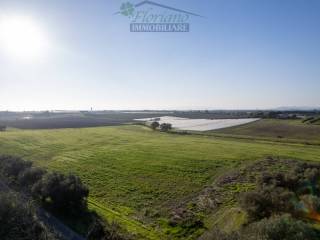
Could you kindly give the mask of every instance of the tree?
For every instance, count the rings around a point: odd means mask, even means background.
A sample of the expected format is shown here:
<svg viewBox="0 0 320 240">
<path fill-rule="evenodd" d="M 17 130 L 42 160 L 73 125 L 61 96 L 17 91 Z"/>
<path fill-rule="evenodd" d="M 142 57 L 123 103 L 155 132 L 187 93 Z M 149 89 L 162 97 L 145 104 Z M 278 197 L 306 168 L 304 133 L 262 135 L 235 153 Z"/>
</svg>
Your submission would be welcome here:
<svg viewBox="0 0 320 240">
<path fill-rule="evenodd" d="M 84 210 L 87 206 L 87 199 L 89 192 L 88 188 L 84 185 L 78 177 L 71 175 L 66 176 L 62 174 L 54 172 L 47 174 L 39 181 L 33 186 L 32 191 L 34 196 L 44 201 L 50 200 L 49 202 L 58 210 L 66 212 L 74 212 L 76 213 L 80 210 Z"/>
<path fill-rule="evenodd" d="M 9 177 L 15 180 L 16 180 L 19 174 L 23 171 L 31 167 L 32 166 L 32 162 L 28 161 L 25 161 L 17 157 L 7 156 L 0 156 L 0 167 L 3 173 L 4 174 Z"/>
<path fill-rule="evenodd" d="M 20 186 L 25 187 L 30 187 L 42 179 L 42 178 L 46 173 L 46 171 L 44 169 L 36 167 L 30 167 L 32 168 L 28 168 L 21 172 L 18 177 L 18 182 Z"/>
<path fill-rule="evenodd" d="M 282 216 L 278 216 L 272 217 L 268 219 L 264 219 L 257 223 L 252 225 L 249 229 L 248 234 L 251 238 L 247 236 L 242 239 L 270 240 L 306 240 L 306 239 L 310 240 L 314 240 L 319 239 L 319 232 L 309 224 L 303 222 L 298 220 L 296 220 L 289 216 L 284 215 Z"/>
<path fill-rule="evenodd" d="M 153 130 L 157 129 L 157 127 L 158 129 L 160 125 L 159 122 L 155 121 L 150 124 L 152 125 L 150 125 Z"/>
<path fill-rule="evenodd" d="M 281 216 L 274 216 L 270 218 L 266 218 L 258 222 L 250 224 L 235 232 L 229 233 L 224 233 L 217 229 L 213 229 L 208 231 L 207 233 L 200 237 L 200 240 L 315 240 L 319 239 L 319 231 L 310 224 L 294 219 L 288 215 L 283 215 Z"/>
<path fill-rule="evenodd" d="M 172 129 L 172 125 L 169 123 L 162 123 L 160 126 L 160 130 L 164 132 L 166 132 Z"/>
<path fill-rule="evenodd" d="M 243 193 L 240 204 L 241 206 L 247 213 L 249 221 L 253 221 L 262 219 L 266 217 L 270 217 L 271 216 L 273 207 L 271 199 L 268 194 L 263 193 L 258 191 Z"/>
<path fill-rule="evenodd" d="M 35 214 L 34 206 L 29 202 L 23 202 L 19 200 L 19 196 L 11 193 L 0 193 L 0 239 L 3 240 L 44 240 L 57 239 L 48 230 L 38 219 Z"/>
</svg>

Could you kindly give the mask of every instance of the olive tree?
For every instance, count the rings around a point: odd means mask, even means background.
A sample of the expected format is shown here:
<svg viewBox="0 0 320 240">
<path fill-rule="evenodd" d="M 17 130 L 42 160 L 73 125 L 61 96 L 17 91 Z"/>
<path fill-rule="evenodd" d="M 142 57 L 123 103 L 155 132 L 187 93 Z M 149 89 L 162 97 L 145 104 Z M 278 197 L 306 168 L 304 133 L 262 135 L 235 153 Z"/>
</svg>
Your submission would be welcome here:
<svg viewBox="0 0 320 240">
<path fill-rule="evenodd" d="M 169 123 L 162 123 L 160 126 L 160 130 L 164 132 L 166 132 L 172 129 L 172 125 Z"/>
<path fill-rule="evenodd" d="M 159 122 L 155 121 L 150 124 L 152 125 L 150 125 L 153 130 L 157 129 L 157 127 L 158 129 L 160 125 Z"/>
</svg>

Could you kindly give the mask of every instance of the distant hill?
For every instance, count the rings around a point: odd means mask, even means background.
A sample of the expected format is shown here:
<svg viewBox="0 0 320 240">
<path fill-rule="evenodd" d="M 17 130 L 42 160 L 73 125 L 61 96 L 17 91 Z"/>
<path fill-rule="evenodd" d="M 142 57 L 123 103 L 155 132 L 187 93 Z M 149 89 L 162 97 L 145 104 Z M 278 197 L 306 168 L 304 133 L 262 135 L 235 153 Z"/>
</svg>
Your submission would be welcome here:
<svg viewBox="0 0 320 240">
<path fill-rule="evenodd" d="M 320 107 L 316 107 L 302 106 L 286 106 L 282 107 L 279 107 L 272 110 L 283 111 L 312 111 L 317 110 L 315 111 L 320 111 Z"/>
</svg>

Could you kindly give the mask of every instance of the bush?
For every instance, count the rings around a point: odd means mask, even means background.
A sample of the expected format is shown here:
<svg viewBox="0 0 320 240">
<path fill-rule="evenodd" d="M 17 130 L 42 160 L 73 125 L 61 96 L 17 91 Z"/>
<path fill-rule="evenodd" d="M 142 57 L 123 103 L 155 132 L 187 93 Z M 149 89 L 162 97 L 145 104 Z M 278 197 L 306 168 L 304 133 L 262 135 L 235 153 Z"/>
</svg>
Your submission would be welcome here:
<svg viewBox="0 0 320 240">
<path fill-rule="evenodd" d="M 0 156 L 0 173 L 3 181 L 9 186 L 16 191 L 23 192 L 28 199 L 30 195 L 40 204 L 56 216 L 56 217 L 61 218 L 67 223 L 73 226 L 73 228 L 82 233 L 86 232 L 92 220 L 91 218 L 92 212 L 87 209 L 87 199 L 89 192 L 88 188 L 81 182 L 80 178 L 73 175 L 65 175 L 57 173 L 47 173 L 47 171 L 41 168 L 36 167 L 32 167 L 32 163 L 12 156 Z"/>
<path fill-rule="evenodd" d="M 25 161 L 20 158 L 16 157 L 8 156 L 0 156 L 0 169 L 5 176 L 9 177 L 14 181 L 16 181 L 20 173 L 29 168 L 31 168 L 32 164 L 33 163 L 29 161 Z"/>
<path fill-rule="evenodd" d="M 65 175 L 58 173 L 48 173 L 43 169 L 35 167 L 32 167 L 32 162 L 26 161 L 16 157 L 8 156 L 0 156 L 0 171 L 10 179 L 10 185 L 14 185 L 15 188 L 26 189 L 35 197 L 47 203 L 48 201 L 56 208 L 63 211 L 77 211 L 87 209 L 87 199 L 89 192 L 88 188 L 81 182 L 80 178 L 73 175 Z"/>
<path fill-rule="evenodd" d="M 172 129 L 172 125 L 169 123 L 162 123 L 160 126 L 160 130 L 164 132 L 166 132 Z"/>
<path fill-rule="evenodd" d="M 157 129 L 157 127 L 158 129 L 160 125 L 159 122 L 155 121 L 150 124 L 152 125 L 150 125 L 153 130 Z"/>
<path fill-rule="evenodd" d="M 0 193 L 0 240 L 45 240 L 56 239 L 53 234 L 48 231 L 45 226 L 42 225 L 36 217 L 34 209 L 31 203 L 23 203 L 19 201 L 18 196 L 10 193 Z"/>
<path fill-rule="evenodd" d="M 264 219 L 258 222 L 249 225 L 243 228 L 236 232 L 230 233 L 225 233 L 215 228 L 201 237 L 200 240 L 316 240 L 320 238 L 319 231 L 315 229 L 310 225 L 301 221 L 296 220 L 289 216 L 282 215 L 284 216 L 275 216 L 268 219 Z"/>
<path fill-rule="evenodd" d="M 31 167 L 33 168 L 28 168 L 21 172 L 20 173 L 18 176 L 18 182 L 20 186 L 25 187 L 29 187 L 31 190 L 31 188 L 34 184 L 42 179 L 42 178 L 46 173 L 47 172 L 43 169 L 35 167 Z"/>
<path fill-rule="evenodd" d="M 296 220 L 291 217 L 287 216 L 277 216 L 269 219 L 265 219 L 257 223 L 252 225 L 247 231 L 245 235 L 247 235 L 247 239 L 266 240 L 316 240 L 320 238 L 319 232 L 310 225 L 301 221 Z"/>
<path fill-rule="evenodd" d="M 89 192 L 88 188 L 82 184 L 81 179 L 73 175 L 66 176 L 55 172 L 46 174 L 42 179 L 33 186 L 32 191 L 34 196 L 51 205 L 58 210 L 67 211 L 71 211 L 76 212 L 80 210 L 86 209 L 87 205 L 87 199 Z"/>
<path fill-rule="evenodd" d="M 278 173 L 273 174 L 267 173 L 263 174 L 261 178 L 258 182 L 258 188 L 254 191 L 243 194 L 240 200 L 241 206 L 247 213 L 250 221 L 254 221 L 269 217 L 275 214 L 289 213 L 295 215 L 303 215 L 303 207 L 308 211 L 312 211 L 319 208 L 320 187 L 319 183 L 320 179 L 320 169 L 319 165 L 303 163 L 298 165 L 294 171 L 285 173 L 286 174 Z M 304 216 L 308 218 L 310 216 Z"/>
<path fill-rule="evenodd" d="M 89 240 L 123 240 L 130 239 L 130 237 L 126 235 L 121 233 L 121 230 L 118 224 L 114 223 L 109 224 L 101 221 L 99 218 L 96 218 L 94 222 L 91 226 L 88 232 L 86 239 Z"/>
<path fill-rule="evenodd" d="M 229 234 L 224 232 L 217 228 L 213 228 L 213 229 L 209 231 L 198 239 L 201 240 L 240 240 L 240 233 L 238 232 L 229 233 Z M 247 238 L 246 240 L 248 240 Z"/>
<path fill-rule="evenodd" d="M 0 132 L 6 131 L 6 128 L 8 127 L 1 125 L 0 126 Z"/>
</svg>

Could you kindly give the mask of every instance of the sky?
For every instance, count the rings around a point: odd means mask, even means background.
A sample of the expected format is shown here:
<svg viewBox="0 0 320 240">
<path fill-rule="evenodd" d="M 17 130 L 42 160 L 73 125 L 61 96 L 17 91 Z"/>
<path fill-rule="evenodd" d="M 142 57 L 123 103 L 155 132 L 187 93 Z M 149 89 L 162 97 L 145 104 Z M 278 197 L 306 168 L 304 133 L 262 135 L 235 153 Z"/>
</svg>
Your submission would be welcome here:
<svg viewBox="0 0 320 240">
<path fill-rule="evenodd" d="M 320 27 L 320 0 L 154 0 L 155 2 L 199 14 L 204 17 L 189 16 L 190 32 L 160 33 L 150 32 L 138 33 L 130 32 L 129 28 L 131 19 L 117 13 L 123 1 L 117 0 L 19 0 L 0 0 L 0 37 L 8 32 L 10 36 L 6 41 L 0 41 L 0 110 L 84 110 L 92 108 L 96 110 L 114 109 L 265 109 L 286 106 L 320 106 Z M 133 4 L 141 0 L 132 0 Z M 5 23 L 1 29 L 1 21 Z"/>
</svg>

